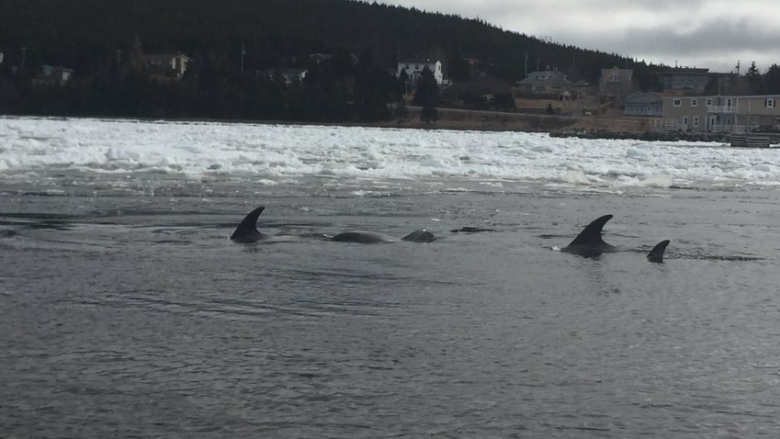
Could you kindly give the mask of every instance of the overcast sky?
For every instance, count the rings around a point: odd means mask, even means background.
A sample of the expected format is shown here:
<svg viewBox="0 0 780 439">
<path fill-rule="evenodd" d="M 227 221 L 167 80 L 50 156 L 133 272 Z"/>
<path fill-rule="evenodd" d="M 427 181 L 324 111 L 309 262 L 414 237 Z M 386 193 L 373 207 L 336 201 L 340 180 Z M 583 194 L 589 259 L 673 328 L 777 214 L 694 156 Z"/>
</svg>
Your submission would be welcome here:
<svg viewBox="0 0 780 439">
<path fill-rule="evenodd" d="M 728 72 L 734 70 L 739 60 L 742 74 L 753 60 L 762 73 L 772 64 L 780 64 L 780 0 L 545 0 L 380 0 L 381 3 L 394 4 L 429 11 L 455 14 L 468 18 L 478 18 L 504 29 L 533 36 L 549 38 L 554 42 L 573 45 L 581 48 L 594 49 L 673 66 L 704 67 L 717 72 Z"/>
</svg>

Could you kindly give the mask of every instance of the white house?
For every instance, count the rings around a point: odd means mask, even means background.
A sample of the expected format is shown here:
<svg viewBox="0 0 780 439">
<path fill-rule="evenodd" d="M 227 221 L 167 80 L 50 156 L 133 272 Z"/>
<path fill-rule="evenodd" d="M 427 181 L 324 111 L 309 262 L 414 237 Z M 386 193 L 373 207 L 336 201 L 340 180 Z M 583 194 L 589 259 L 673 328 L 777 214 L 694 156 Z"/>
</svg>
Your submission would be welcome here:
<svg viewBox="0 0 780 439">
<path fill-rule="evenodd" d="M 442 65 L 440 61 L 433 61 L 429 59 L 399 59 L 398 63 L 397 74 L 399 77 L 404 70 L 412 83 L 420 80 L 423 70 L 427 67 L 433 74 L 438 84 L 442 84 L 443 80 Z"/>
<path fill-rule="evenodd" d="M 181 79 L 186 71 L 189 63 L 192 59 L 180 53 L 173 54 L 143 54 L 139 55 L 137 61 L 138 67 L 153 75 L 171 76 L 177 79 Z"/>
<path fill-rule="evenodd" d="M 57 67 L 49 65 L 43 65 L 40 72 L 34 77 L 33 82 L 37 85 L 64 85 L 70 81 L 73 74 L 74 70 L 61 67 Z"/>
</svg>

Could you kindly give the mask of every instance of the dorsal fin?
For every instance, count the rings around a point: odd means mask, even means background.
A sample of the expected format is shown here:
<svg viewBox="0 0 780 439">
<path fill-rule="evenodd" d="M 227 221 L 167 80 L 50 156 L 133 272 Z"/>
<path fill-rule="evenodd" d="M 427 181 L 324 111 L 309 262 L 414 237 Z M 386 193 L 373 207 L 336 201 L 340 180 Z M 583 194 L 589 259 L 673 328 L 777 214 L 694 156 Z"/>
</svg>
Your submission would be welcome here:
<svg viewBox="0 0 780 439">
<path fill-rule="evenodd" d="M 567 247 L 590 246 L 610 246 L 604 242 L 602 238 L 602 230 L 604 226 L 614 215 L 609 214 L 601 217 L 591 222 Z"/>
<path fill-rule="evenodd" d="M 265 208 L 264 206 L 260 206 L 247 215 L 238 226 L 230 238 L 231 240 L 239 242 L 254 242 L 260 239 L 264 236 L 257 230 L 256 225 L 258 218 Z"/>
<path fill-rule="evenodd" d="M 659 263 L 663 262 L 664 253 L 666 248 L 670 242 L 669 240 L 665 240 L 658 243 L 650 252 L 647 256 L 647 258 L 650 262 L 654 262 Z"/>
</svg>

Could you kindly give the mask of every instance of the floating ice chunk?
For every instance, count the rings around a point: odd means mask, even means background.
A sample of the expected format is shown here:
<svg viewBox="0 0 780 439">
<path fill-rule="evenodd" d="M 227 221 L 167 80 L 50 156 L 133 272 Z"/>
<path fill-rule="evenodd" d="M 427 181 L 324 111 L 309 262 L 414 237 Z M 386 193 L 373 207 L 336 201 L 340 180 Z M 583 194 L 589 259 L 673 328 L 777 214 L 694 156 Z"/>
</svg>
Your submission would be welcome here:
<svg viewBox="0 0 780 439">
<path fill-rule="evenodd" d="M 648 159 L 650 155 L 650 153 L 645 149 L 634 148 L 630 148 L 626 150 L 626 156 L 630 158 L 639 159 Z"/>
<path fill-rule="evenodd" d="M 565 177 L 565 181 L 572 184 L 583 185 L 588 185 L 592 183 L 585 174 L 581 171 L 568 171 Z"/>
</svg>

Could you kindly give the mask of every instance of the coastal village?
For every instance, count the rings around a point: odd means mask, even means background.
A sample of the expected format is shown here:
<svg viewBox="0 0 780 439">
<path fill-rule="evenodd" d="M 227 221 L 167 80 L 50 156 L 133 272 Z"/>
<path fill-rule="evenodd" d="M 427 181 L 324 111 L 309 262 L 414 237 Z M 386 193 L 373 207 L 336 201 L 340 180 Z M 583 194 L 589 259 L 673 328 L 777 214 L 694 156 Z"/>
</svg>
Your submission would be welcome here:
<svg viewBox="0 0 780 439">
<path fill-rule="evenodd" d="M 397 66 L 389 70 L 396 78 L 404 74 L 406 85 L 405 104 L 411 105 L 414 92 L 425 68 L 432 72 L 444 98 L 441 105 L 442 117 L 437 126 L 441 128 L 467 128 L 506 129 L 563 126 L 568 131 L 586 132 L 591 131 L 645 133 L 699 133 L 722 134 L 761 132 L 780 132 L 780 94 L 753 94 L 750 81 L 738 71 L 723 73 L 710 72 L 708 68 L 663 67 L 652 73 L 657 80 L 650 91 L 644 91 L 634 78 L 634 70 L 615 67 L 603 68 L 598 84 L 571 80 L 560 70 L 548 68 L 531 72 L 513 84 L 489 80 L 481 73 L 478 59 L 464 59 L 473 70 L 475 79 L 468 84 L 460 84 L 447 78 L 446 67 L 441 60 L 426 58 L 398 58 Z M 183 53 L 145 53 L 137 43 L 129 55 L 133 70 L 159 82 L 174 82 L 183 78 L 192 59 Z M 41 65 L 32 82 L 37 86 L 66 86 L 77 72 L 63 66 Z M 258 76 L 283 78 L 286 87 L 306 80 L 307 68 L 277 68 L 254 72 Z M 457 99 L 449 90 L 474 88 L 484 103 L 482 110 Z M 489 104 L 501 94 L 511 93 L 512 101 L 500 108 Z M 310 62 L 321 62 L 330 58 L 331 54 L 310 54 Z M 397 121 L 395 125 L 416 125 L 413 118 Z M 538 117 L 550 117 L 563 122 L 538 122 Z M 536 116 L 537 123 L 530 122 L 524 116 Z M 352 54 L 353 62 L 357 65 L 357 58 Z"/>
<path fill-rule="evenodd" d="M 643 91 L 633 76 L 633 69 L 603 68 L 598 85 L 583 81 L 573 82 L 562 72 L 552 69 L 530 72 L 526 77 L 510 86 L 515 106 L 509 112 L 520 114 L 534 114 L 567 119 L 573 123 L 567 129 L 577 131 L 597 130 L 614 133 L 671 133 L 723 135 L 747 133 L 780 133 L 780 94 L 753 93 L 752 82 L 738 71 L 723 73 L 711 72 L 708 68 L 662 67 L 652 73 L 658 82 L 652 86 L 653 91 Z M 441 62 L 415 60 L 399 63 L 399 69 L 415 67 L 414 74 L 424 67 L 441 71 Z M 440 84 L 448 84 L 440 75 L 436 77 Z M 512 125 L 505 118 L 504 125 Z M 484 98 L 489 101 L 493 97 L 489 95 Z"/>
</svg>

